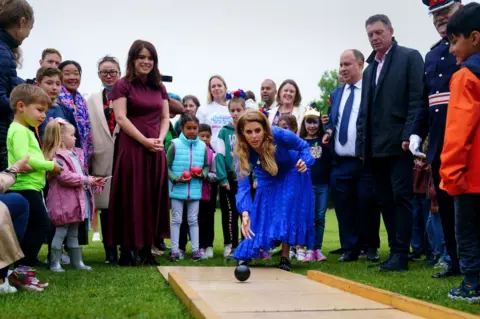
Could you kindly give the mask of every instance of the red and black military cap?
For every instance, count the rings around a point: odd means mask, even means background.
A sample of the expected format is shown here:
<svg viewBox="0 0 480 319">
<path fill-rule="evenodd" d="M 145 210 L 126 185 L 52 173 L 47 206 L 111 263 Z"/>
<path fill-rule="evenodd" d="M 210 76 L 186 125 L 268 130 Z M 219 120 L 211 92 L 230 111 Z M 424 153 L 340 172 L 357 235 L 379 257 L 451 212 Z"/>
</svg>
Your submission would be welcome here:
<svg viewBox="0 0 480 319">
<path fill-rule="evenodd" d="M 452 5 L 456 2 L 457 2 L 461 3 L 461 0 L 422 0 L 425 5 L 429 7 L 429 13 L 433 13 L 448 7 Z"/>
</svg>

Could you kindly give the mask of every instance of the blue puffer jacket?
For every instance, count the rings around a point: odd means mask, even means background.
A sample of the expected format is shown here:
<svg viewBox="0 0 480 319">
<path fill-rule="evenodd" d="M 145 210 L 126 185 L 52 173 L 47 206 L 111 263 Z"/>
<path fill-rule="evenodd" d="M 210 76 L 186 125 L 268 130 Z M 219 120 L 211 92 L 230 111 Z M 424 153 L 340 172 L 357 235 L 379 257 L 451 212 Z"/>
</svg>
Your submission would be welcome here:
<svg viewBox="0 0 480 319">
<path fill-rule="evenodd" d="M 17 77 L 16 67 L 17 67 L 12 50 L 18 47 L 18 42 L 3 29 L 0 29 L 0 147 L 6 147 L 6 139 L 8 128 L 13 118 L 13 113 L 10 106 L 9 99 L 11 92 L 16 85 L 23 83 L 23 80 Z"/>
</svg>

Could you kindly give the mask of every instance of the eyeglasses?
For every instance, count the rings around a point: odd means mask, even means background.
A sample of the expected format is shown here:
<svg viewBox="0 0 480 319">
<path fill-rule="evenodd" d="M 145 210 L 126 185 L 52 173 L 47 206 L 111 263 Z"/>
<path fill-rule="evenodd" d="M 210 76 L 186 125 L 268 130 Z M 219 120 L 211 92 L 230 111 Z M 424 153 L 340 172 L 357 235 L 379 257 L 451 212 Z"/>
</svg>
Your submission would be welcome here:
<svg viewBox="0 0 480 319">
<path fill-rule="evenodd" d="M 112 71 L 99 71 L 99 74 L 104 77 L 108 76 L 109 74 L 111 77 L 115 77 L 117 76 L 119 72 L 114 70 L 110 70 Z"/>
</svg>

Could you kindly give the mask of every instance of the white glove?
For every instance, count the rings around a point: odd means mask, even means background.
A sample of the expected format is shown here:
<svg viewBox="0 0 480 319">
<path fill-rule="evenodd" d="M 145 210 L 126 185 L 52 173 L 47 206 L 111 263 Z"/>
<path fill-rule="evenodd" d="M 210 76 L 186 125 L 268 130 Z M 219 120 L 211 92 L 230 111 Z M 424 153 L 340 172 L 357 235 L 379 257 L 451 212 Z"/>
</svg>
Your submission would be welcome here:
<svg viewBox="0 0 480 319">
<path fill-rule="evenodd" d="M 414 134 L 410 136 L 409 141 L 409 149 L 414 156 L 424 158 L 427 156 L 419 150 L 422 140 L 418 135 L 417 135 Z"/>
</svg>

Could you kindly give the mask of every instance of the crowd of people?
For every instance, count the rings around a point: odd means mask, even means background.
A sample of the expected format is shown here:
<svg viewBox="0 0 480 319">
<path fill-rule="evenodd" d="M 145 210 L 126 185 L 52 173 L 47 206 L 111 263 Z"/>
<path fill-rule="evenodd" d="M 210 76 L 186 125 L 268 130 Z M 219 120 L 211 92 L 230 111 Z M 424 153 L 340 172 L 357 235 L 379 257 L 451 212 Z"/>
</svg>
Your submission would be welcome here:
<svg viewBox="0 0 480 319">
<path fill-rule="evenodd" d="M 365 27 L 373 51 L 366 61 L 362 53 L 354 48 L 341 53 L 339 75 L 342 85 L 331 92 L 329 114 L 322 114 L 313 106 L 302 106 L 301 90 L 293 79 L 284 80 L 278 87 L 270 78 L 262 82 L 258 104 L 253 91 L 229 91 L 225 79 L 216 74 L 208 80 L 208 101 L 203 106 L 193 94 L 181 97 L 168 91 L 160 73 L 156 48 L 148 41 L 136 40 L 130 48 L 124 77 L 118 60 L 110 56 L 101 57 L 96 71 L 103 88 L 85 98 L 79 92 L 83 69 L 77 61 L 65 60 L 57 49 L 44 49 L 35 78 L 24 81 L 15 72 L 21 62 L 20 46 L 33 28 L 34 10 L 25 0 L 0 0 L 0 164 L 0 246 L 0 293 L 14 293 L 18 288 L 41 292 L 49 285 L 36 277 L 35 269 L 43 264 L 37 257 L 43 244 L 48 244 L 47 268 L 55 272 L 64 272 L 63 264 L 71 264 L 73 269 L 92 271 L 83 261 L 82 246 L 87 245 L 89 229 L 94 228 L 94 241 L 99 239 L 97 216 L 100 216 L 106 263 L 124 266 L 159 265 L 155 257 L 168 252 L 171 263 L 185 259 L 187 240 L 191 241 L 191 259 L 198 261 L 214 257 L 214 216 L 219 199 L 223 234 L 223 257 L 247 264 L 253 259 L 270 259 L 279 247 L 280 269 L 291 271 L 293 258 L 305 262 L 322 262 L 328 259 L 322 248 L 329 192 L 332 198 L 338 222 L 340 249 L 329 253 L 340 254 L 339 262 L 355 262 L 360 258 L 379 263 L 381 215 L 387 231 L 390 254 L 380 265 L 380 271 L 407 271 L 409 260 L 424 259 L 441 270 L 433 275 L 434 279 L 464 274 L 464 281 L 449 292 L 449 298 L 480 302 L 480 192 L 478 159 L 480 126 L 480 4 L 461 5 L 459 0 L 425 1 L 441 39 L 423 59 L 417 50 L 400 46 L 393 34 L 393 25 L 386 15 L 374 15 L 366 20 Z M 166 238 L 171 238 L 171 248 L 165 246 Z"/>
</svg>

